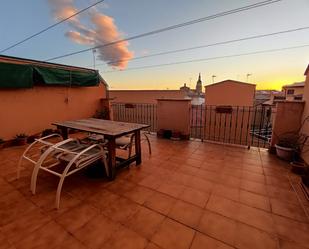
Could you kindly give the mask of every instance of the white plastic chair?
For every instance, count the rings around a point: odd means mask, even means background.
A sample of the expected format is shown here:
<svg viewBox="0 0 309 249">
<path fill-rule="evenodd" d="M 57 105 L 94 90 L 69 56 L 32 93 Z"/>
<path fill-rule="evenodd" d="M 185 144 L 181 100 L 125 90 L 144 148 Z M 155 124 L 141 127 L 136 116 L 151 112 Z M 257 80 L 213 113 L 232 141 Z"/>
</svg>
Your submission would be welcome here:
<svg viewBox="0 0 309 249">
<path fill-rule="evenodd" d="M 59 134 L 52 134 L 44 137 L 35 139 L 35 141 L 28 146 L 20 158 L 17 167 L 17 180 L 18 178 L 19 180 L 21 167 L 24 159 L 34 164 L 35 165 L 39 159 L 43 151 L 44 151 L 49 147 L 55 144 L 55 142 L 54 141 L 50 141 L 50 139 L 60 138 L 62 142 L 63 139 L 61 135 Z M 39 144 L 39 149 L 38 147 L 36 153 L 32 154 L 31 153 L 36 146 L 38 146 Z M 58 142 L 60 141 L 55 141 Z"/>
<path fill-rule="evenodd" d="M 130 157 L 132 153 L 132 149 L 135 141 L 135 135 L 133 134 L 125 136 L 124 136 L 117 138 L 116 139 L 116 144 L 117 148 L 124 150 L 128 150 L 128 157 Z M 149 139 L 146 133 L 142 132 L 141 131 L 141 136 L 142 134 L 145 138 L 147 142 L 148 146 L 149 153 L 151 156 L 152 151 L 151 150 L 151 144 Z M 142 138 L 141 139 L 142 141 Z"/>
<path fill-rule="evenodd" d="M 33 171 L 31 181 L 31 190 L 34 195 L 36 191 L 37 178 L 39 170 L 43 170 L 47 172 L 57 176 L 60 178 L 57 189 L 56 196 L 56 208 L 59 209 L 61 192 L 62 188 L 65 178 L 99 160 L 102 160 L 104 165 L 107 176 L 109 175 L 108 168 L 106 161 L 106 157 L 107 153 L 100 144 L 93 144 L 89 146 L 81 144 L 77 139 L 70 138 L 49 147 L 42 155 L 36 164 Z M 67 163 L 64 167 L 62 173 L 52 169 L 56 166 L 59 166 L 61 162 Z M 58 161 L 49 165 L 45 161 L 49 161 L 48 157 L 54 157 Z M 70 144 L 71 148 L 68 150 L 67 145 Z"/>
</svg>

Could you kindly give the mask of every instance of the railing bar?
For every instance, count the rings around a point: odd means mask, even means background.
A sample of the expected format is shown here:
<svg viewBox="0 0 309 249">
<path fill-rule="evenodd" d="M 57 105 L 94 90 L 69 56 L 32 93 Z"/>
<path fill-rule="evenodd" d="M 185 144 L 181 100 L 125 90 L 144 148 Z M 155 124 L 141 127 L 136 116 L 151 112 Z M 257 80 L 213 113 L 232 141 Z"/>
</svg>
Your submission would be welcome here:
<svg viewBox="0 0 309 249">
<path fill-rule="evenodd" d="M 223 142 L 225 142 L 225 138 L 226 128 L 226 118 L 227 114 L 225 111 L 224 120 L 224 131 L 223 138 Z"/>
<path fill-rule="evenodd" d="M 262 106 L 261 114 L 262 116 L 259 128 L 259 133 L 260 135 L 263 126 L 264 120 L 264 112 L 265 108 L 266 107 Z M 260 138 L 258 138 L 258 147 L 260 147 Z"/>
<path fill-rule="evenodd" d="M 230 115 L 230 123 L 229 127 L 230 125 L 229 134 L 229 138 L 228 142 L 230 143 L 230 140 L 232 132 L 232 121 L 233 113 L 233 109 L 232 107 L 232 111 Z"/>
<path fill-rule="evenodd" d="M 242 133 L 243 127 L 244 123 L 243 125 L 244 117 L 245 108 L 243 105 L 243 110 L 241 123 L 240 138 L 240 144 L 242 144 Z"/>
<path fill-rule="evenodd" d="M 237 110 L 235 124 L 235 129 L 234 142 L 232 143 L 236 143 L 237 137 L 237 130 L 238 118 L 239 106 L 237 106 Z"/>
<path fill-rule="evenodd" d="M 249 111 L 248 116 L 247 124 L 246 139 L 246 146 L 248 143 L 248 133 L 250 137 L 250 121 L 251 107 L 248 107 Z"/>
<path fill-rule="evenodd" d="M 219 113 L 219 130 L 218 141 L 222 140 L 221 139 L 220 134 L 221 136 L 221 127 L 222 129 L 221 125 L 221 121 L 222 115 L 223 114 Z"/>
</svg>

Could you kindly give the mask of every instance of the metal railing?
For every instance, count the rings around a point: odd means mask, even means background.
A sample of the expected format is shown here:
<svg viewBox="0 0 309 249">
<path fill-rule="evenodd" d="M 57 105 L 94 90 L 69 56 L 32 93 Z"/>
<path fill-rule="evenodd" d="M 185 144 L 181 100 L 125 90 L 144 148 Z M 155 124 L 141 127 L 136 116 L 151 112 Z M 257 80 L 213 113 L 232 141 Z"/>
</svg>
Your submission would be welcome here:
<svg viewBox="0 0 309 249">
<path fill-rule="evenodd" d="M 150 126 L 147 130 L 151 132 L 156 132 L 157 130 L 157 106 L 156 104 L 144 103 L 118 103 L 115 102 L 110 105 L 112 106 L 113 120 L 118 121 L 133 123 L 137 123 L 146 124 L 150 125 Z"/>
<path fill-rule="evenodd" d="M 235 106 L 218 106 L 198 105 L 191 107 L 191 120 L 190 124 L 191 128 L 191 138 L 195 138 L 203 140 L 209 140 L 218 142 L 244 145 L 249 146 L 262 147 L 264 148 L 269 146 L 272 130 L 271 126 L 272 122 L 272 111 L 271 107 L 259 106 L 255 107 Z"/>
</svg>

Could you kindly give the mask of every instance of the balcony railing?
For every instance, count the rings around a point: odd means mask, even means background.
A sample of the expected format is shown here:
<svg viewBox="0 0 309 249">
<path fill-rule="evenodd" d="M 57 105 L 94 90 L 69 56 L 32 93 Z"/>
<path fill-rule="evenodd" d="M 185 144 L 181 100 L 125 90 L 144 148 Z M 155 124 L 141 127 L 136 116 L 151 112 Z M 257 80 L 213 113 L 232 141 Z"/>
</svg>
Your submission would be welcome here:
<svg viewBox="0 0 309 249">
<path fill-rule="evenodd" d="M 234 106 L 214 106 L 196 105 L 191 107 L 191 137 L 203 140 L 208 140 L 225 143 L 238 144 L 247 146 L 264 147 L 268 148 L 272 132 L 272 111 L 271 107 L 258 106 L 256 107 Z"/>
<path fill-rule="evenodd" d="M 112 103 L 113 120 L 118 121 L 134 123 L 138 123 L 147 124 L 151 126 L 146 130 L 153 132 L 157 132 L 157 105 L 155 104 L 143 103 Z"/>
</svg>

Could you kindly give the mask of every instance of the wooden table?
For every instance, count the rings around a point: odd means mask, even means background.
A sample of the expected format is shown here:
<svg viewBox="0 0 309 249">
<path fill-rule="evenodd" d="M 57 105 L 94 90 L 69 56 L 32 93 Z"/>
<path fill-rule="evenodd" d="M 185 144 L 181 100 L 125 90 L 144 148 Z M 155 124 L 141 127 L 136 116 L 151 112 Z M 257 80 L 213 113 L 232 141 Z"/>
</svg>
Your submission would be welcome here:
<svg viewBox="0 0 309 249">
<path fill-rule="evenodd" d="M 141 140 L 140 131 L 145 128 L 148 128 L 150 125 L 131 123 L 120 122 L 114 121 L 91 118 L 86 119 L 76 120 L 71 121 L 57 122 L 53 123 L 57 128 L 61 130 L 63 138 L 66 139 L 68 138 L 68 129 L 72 129 L 92 133 L 103 135 L 108 141 L 107 148 L 108 146 L 108 166 L 110 174 L 110 178 L 113 179 L 115 178 L 116 170 L 116 138 L 129 134 L 134 133 L 135 137 L 135 154 L 126 160 L 124 160 L 119 164 L 117 164 L 117 167 L 128 165 L 135 161 L 137 165 L 141 164 Z"/>
</svg>

